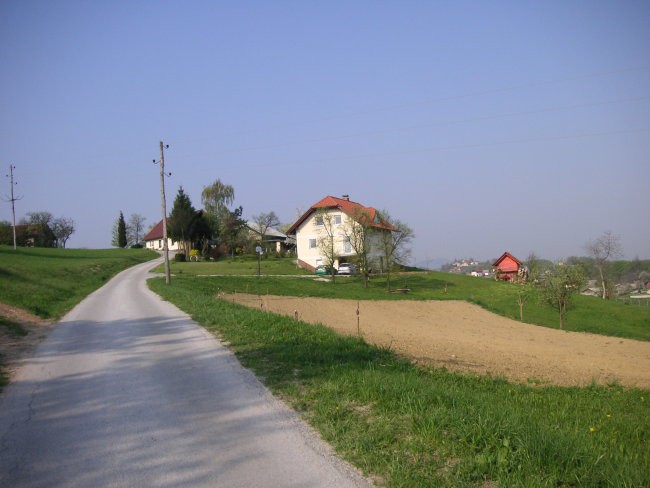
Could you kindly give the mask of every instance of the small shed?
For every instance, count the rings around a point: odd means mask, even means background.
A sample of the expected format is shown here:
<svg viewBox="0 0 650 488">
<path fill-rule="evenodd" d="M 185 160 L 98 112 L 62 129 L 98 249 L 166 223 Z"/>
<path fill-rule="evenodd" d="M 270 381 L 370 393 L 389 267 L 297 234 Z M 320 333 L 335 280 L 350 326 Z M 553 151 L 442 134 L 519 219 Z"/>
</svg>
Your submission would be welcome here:
<svg viewBox="0 0 650 488">
<path fill-rule="evenodd" d="M 497 259 L 492 265 L 494 268 L 495 279 L 507 281 L 514 281 L 520 274 L 520 269 L 524 267 L 519 260 L 508 252 L 504 252 L 502 256 Z"/>
</svg>

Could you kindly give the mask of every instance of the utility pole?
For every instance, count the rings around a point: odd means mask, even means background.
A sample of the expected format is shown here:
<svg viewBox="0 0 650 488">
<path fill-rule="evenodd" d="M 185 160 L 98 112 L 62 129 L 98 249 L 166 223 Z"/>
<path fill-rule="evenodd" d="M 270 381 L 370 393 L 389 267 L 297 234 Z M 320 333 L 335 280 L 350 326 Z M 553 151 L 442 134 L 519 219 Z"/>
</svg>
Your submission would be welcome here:
<svg viewBox="0 0 650 488">
<path fill-rule="evenodd" d="M 167 218 L 166 205 L 165 186 L 164 182 L 165 176 L 171 176 L 171 173 L 165 174 L 164 167 L 164 149 L 169 148 L 169 145 L 164 145 L 163 141 L 160 141 L 160 159 L 159 163 L 160 167 L 161 203 L 162 211 L 163 235 L 163 249 L 165 273 L 165 281 L 167 285 L 171 283 L 169 256 L 168 241 L 167 232 Z M 156 162 L 154 159 L 154 165 Z"/>
<path fill-rule="evenodd" d="M 10 164 L 10 173 L 6 176 L 10 178 L 10 184 L 11 188 L 10 193 L 10 197 L 7 201 L 11 201 L 12 211 L 12 217 L 13 239 L 13 248 L 15 249 L 17 248 L 16 235 L 15 210 L 15 201 L 19 200 L 23 197 L 14 197 L 14 187 L 18 183 L 14 182 L 13 171 L 16 167 Z"/>
</svg>

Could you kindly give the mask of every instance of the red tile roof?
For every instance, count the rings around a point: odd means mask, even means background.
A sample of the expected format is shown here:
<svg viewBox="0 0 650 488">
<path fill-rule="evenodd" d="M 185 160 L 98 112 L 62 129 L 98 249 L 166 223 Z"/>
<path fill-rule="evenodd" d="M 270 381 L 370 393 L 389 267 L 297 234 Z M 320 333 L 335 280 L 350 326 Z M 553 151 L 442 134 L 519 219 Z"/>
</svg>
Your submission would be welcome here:
<svg viewBox="0 0 650 488">
<path fill-rule="evenodd" d="M 158 224 L 155 225 L 144 237 L 144 241 L 149 241 L 163 238 L 163 223 L 162 219 L 161 219 Z"/>
<path fill-rule="evenodd" d="M 504 252 L 502 256 L 495 261 L 492 265 L 492 266 L 499 267 L 499 266 L 505 259 L 509 258 L 516 263 L 517 266 L 521 266 L 522 264 L 520 261 L 508 252 Z"/>
<path fill-rule="evenodd" d="M 344 198 L 339 198 L 331 196 L 327 196 L 313 205 L 288 229 L 287 234 L 295 234 L 297 229 L 308 217 L 319 209 L 324 208 L 337 208 L 349 216 L 356 220 L 364 218 L 370 221 L 372 227 L 390 230 L 397 230 L 387 222 L 384 221 L 379 217 L 376 209 L 372 207 L 367 207 Z"/>
</svg>

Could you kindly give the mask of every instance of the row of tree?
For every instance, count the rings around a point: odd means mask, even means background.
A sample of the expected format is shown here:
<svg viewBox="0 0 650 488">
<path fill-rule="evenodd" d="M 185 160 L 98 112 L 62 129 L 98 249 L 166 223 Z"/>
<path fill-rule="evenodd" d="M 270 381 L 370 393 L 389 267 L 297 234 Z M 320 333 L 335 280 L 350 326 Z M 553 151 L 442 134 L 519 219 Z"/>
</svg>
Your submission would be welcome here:
<svg viewBox="0 0 650 488">
<path fill-rule="evenodd" d="M 30 212 L 23 218 L 19 222 L 16 226 L 16 245 L 23 247 L 27 246 L 42 247 L 58 247 L 65 248 L 67 242 L 75 231 L 75 223 L 71 218 L 63 217 L 54 218 L 50 212 L 44 211 Z M 6 221 L 0 221 L 0 244 L 5 245 L 13 245 L 13 236 L 14 230 L 12 224 Z"/>
<path fill-rule="evenodd" d="M 143 239 L 145 235 L 144 226 L 146 219 L 144 216 L 136 213 L 131 214 L 127 223 L 122 212 L 120 210 L 120 214 L 113 227 L 112 236 L 112 246 L 122 248 L 131 247 L 143 247 Z"/>
</svg>

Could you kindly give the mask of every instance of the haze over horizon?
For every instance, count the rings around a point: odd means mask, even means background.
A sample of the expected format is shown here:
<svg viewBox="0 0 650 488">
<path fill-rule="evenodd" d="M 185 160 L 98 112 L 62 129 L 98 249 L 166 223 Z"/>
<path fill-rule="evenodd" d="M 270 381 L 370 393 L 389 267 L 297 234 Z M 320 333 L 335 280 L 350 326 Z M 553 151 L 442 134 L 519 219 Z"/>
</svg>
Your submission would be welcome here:
<svg viewBox="0 0 650 488">
<path fill-rule="evenodd" d="M 143 1 L 99 2 L 63 1 L 0 2 L 0 107 L 0 197 L 9 194 L 8 165 L 16 165 L 17 219 L 34 210 L 72 218 L 77 228 L 67 247 L 110 248 L 112 227 L 120 212 L 144 214 L 150 226 L 160 221 L 158 166 L 159 140 L 171 146 L 166 153 L 168 210 L 181 184 L 198 208 L 202 188 L 218 178 L 235 187 L 235 206 L 243 205 L 244 217 L 273 210 L 286 223 L 326 195 L 346 195 L 362 204 L 385 210 L 414 227 L 413 263 L 422 263 L 472 257 L 481 260 L 496 258 L 506 250 L 523 259 L 531 252 L 548 259 L 584 255 L 584 244 L 608 230 L 619 236 L 626 258 L 650 259 L 650 56 L 650 5 L 647 1 L 522 3 L 517 1 L 433 3 L 330 2 L 326 6 L 283 1 L 224 4 L 200 0 L 183 3 Z M 0 220 L 11 220 L 10 204 L 1 202 Z"/>
</svg>

